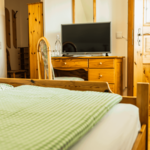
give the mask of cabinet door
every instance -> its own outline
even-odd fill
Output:
[[[28,7],[29,23],[29,41],[30,57],[30,76],[32,79],[36,79],[38,78],[38,74],[37,59],[37,45],[38,41],[42,36],[43,38],[43,4],[41,3],[38,3],[34,4],[29,4]]]

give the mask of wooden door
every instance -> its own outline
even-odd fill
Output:
[[[30,59],[30,78],[34,79],[38,79],[38,75],[37,58],[37,45],[38,41],[42,36],[43,38],[43,3],[36,3],[32,4],[29,4],[28,7],[29,29],[29,43]]]
[[[137,82],[142,82],[143,67],[142,58],[143,60],[142,53],[142,37],[143,21],[143,0],[135,0],[135,8],[134,12],[135,10],[134,26],[134,86],[133,95],[136,96],[137,90]]]

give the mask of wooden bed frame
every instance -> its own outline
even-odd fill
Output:
[[[62,81],[44,80],[40,80],[22,79],[18,79],[0,78],[0,83],[6,83],[12,85],[16,87],[22,85],[31,85],[45,87],[49,87],[62,88],[71,90],[86,91],[109,92],[112,93],[109,87],[108,83],[104,82],[100,82],[72,81]],[[141,123],[142,127],[139,133],[132,149],[133,150],[148,150],[148,115],[149,97],[149,84],[147,83],[138,83],[137,86],[137,97],[123,97],[123,99],[121,102],[121,103],[132,104],[138,107],[139,108],[140,118]]]

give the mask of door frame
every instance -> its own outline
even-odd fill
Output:
[[[129,96],[133,96],[134,80],[134,8],[135,10],[134,6],[135,4],[134,0],[128,0],[128,43],[127,58],[127,95]]]

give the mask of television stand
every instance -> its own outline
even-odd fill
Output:
[[[79,56],[75,57],[52,57],[52,62],[55,73],[57,77],[67,76],[76,77],[80,77],[84,79],[86,81],[94,81],[98,82],[100,81],[104,82],[108,82],[111,90],[115,93],[122,95],[123,93],[123,58],[125,57],[109,56],[92,56],[88,57],[84,56],[83,57]]]

